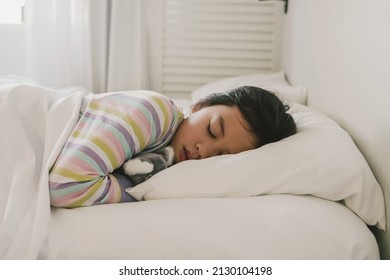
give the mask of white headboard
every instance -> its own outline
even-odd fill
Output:
[[[258,72],[269,72],[279,70],[280,66],[281,16],[284,11],[284,1],[232,0],[188,0],[184,1],[176,0],[160,1],[161,14],[157,12],[155,0],[151,17],[150,18],[153,22],[149,25],[156,30],[151,32],[151,45],[155,53],[152,57],[152,70],[155,74],[152,78],[152,88],[174,98],[188,98],[192,90],[208,82],[226,77]]]
[[[285,17],[282,56],[282,67],[286,72],[289,80],[292,84],[308,86],[308,105],[317,108],[334,118],[350,133],[360,150],[364,154],[384,192],[387,208],[387,224],[389,229],[390,219],[390,92],[390,19],[388,15],[390,10],[390,1],[386,0],[367,1],[363,0],[289,0],[288,13]],[[390,232],[375,232],[380,247],[382,259],[390,259]]]

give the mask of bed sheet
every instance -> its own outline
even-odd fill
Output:
[[[379,259],[379,254],[375,238],[365,224],[354,214],[342,204],[310,196],[284,195],[268,195],[250,198],[223,198],[173,199],[148,201],[72,209],[54,209],[48,237],[39,258],[44,259],[183,259],[278,259],[288,260],[293,259]]]

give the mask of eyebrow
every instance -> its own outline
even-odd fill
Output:
[[[224,126],[225,128],[224,120],[221,115],[219,115],[218,120],[218,122],[220,126],[222,132],[222,136],[224,136]]]

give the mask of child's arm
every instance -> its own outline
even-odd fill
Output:
[[[170,140],[173,134],[183,117],[181,111],[167,98],[154,92],[142,92],[137,94],[128,94],[120,93],[105,95],[92,99],[83,115],[80,119],[50,172],[49,182],[51,201],[52,205],[60,207],[74,207],[107,203],[123,202],[132,200],[131,196],[127,194],[124,190],[132,185],[131,181],[125,176],[117,172],[122,164],[140,152],[153,150],[166,145]]]

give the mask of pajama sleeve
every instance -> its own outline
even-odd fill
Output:
[[[170,99],[160,94],[149,91],[130,91],[124,92],[96,95],[92,97],[57,159],[52,168],[49,175],[49,185],[51,204],[58,207],[75,207],[99,204],[124,202],[132,199],[123,189],[131,186],[131,182],[116,171],[123,163],[142,151],[148,152],[167,145],[171,139],[178,126],[183,119],[183,112]]]

